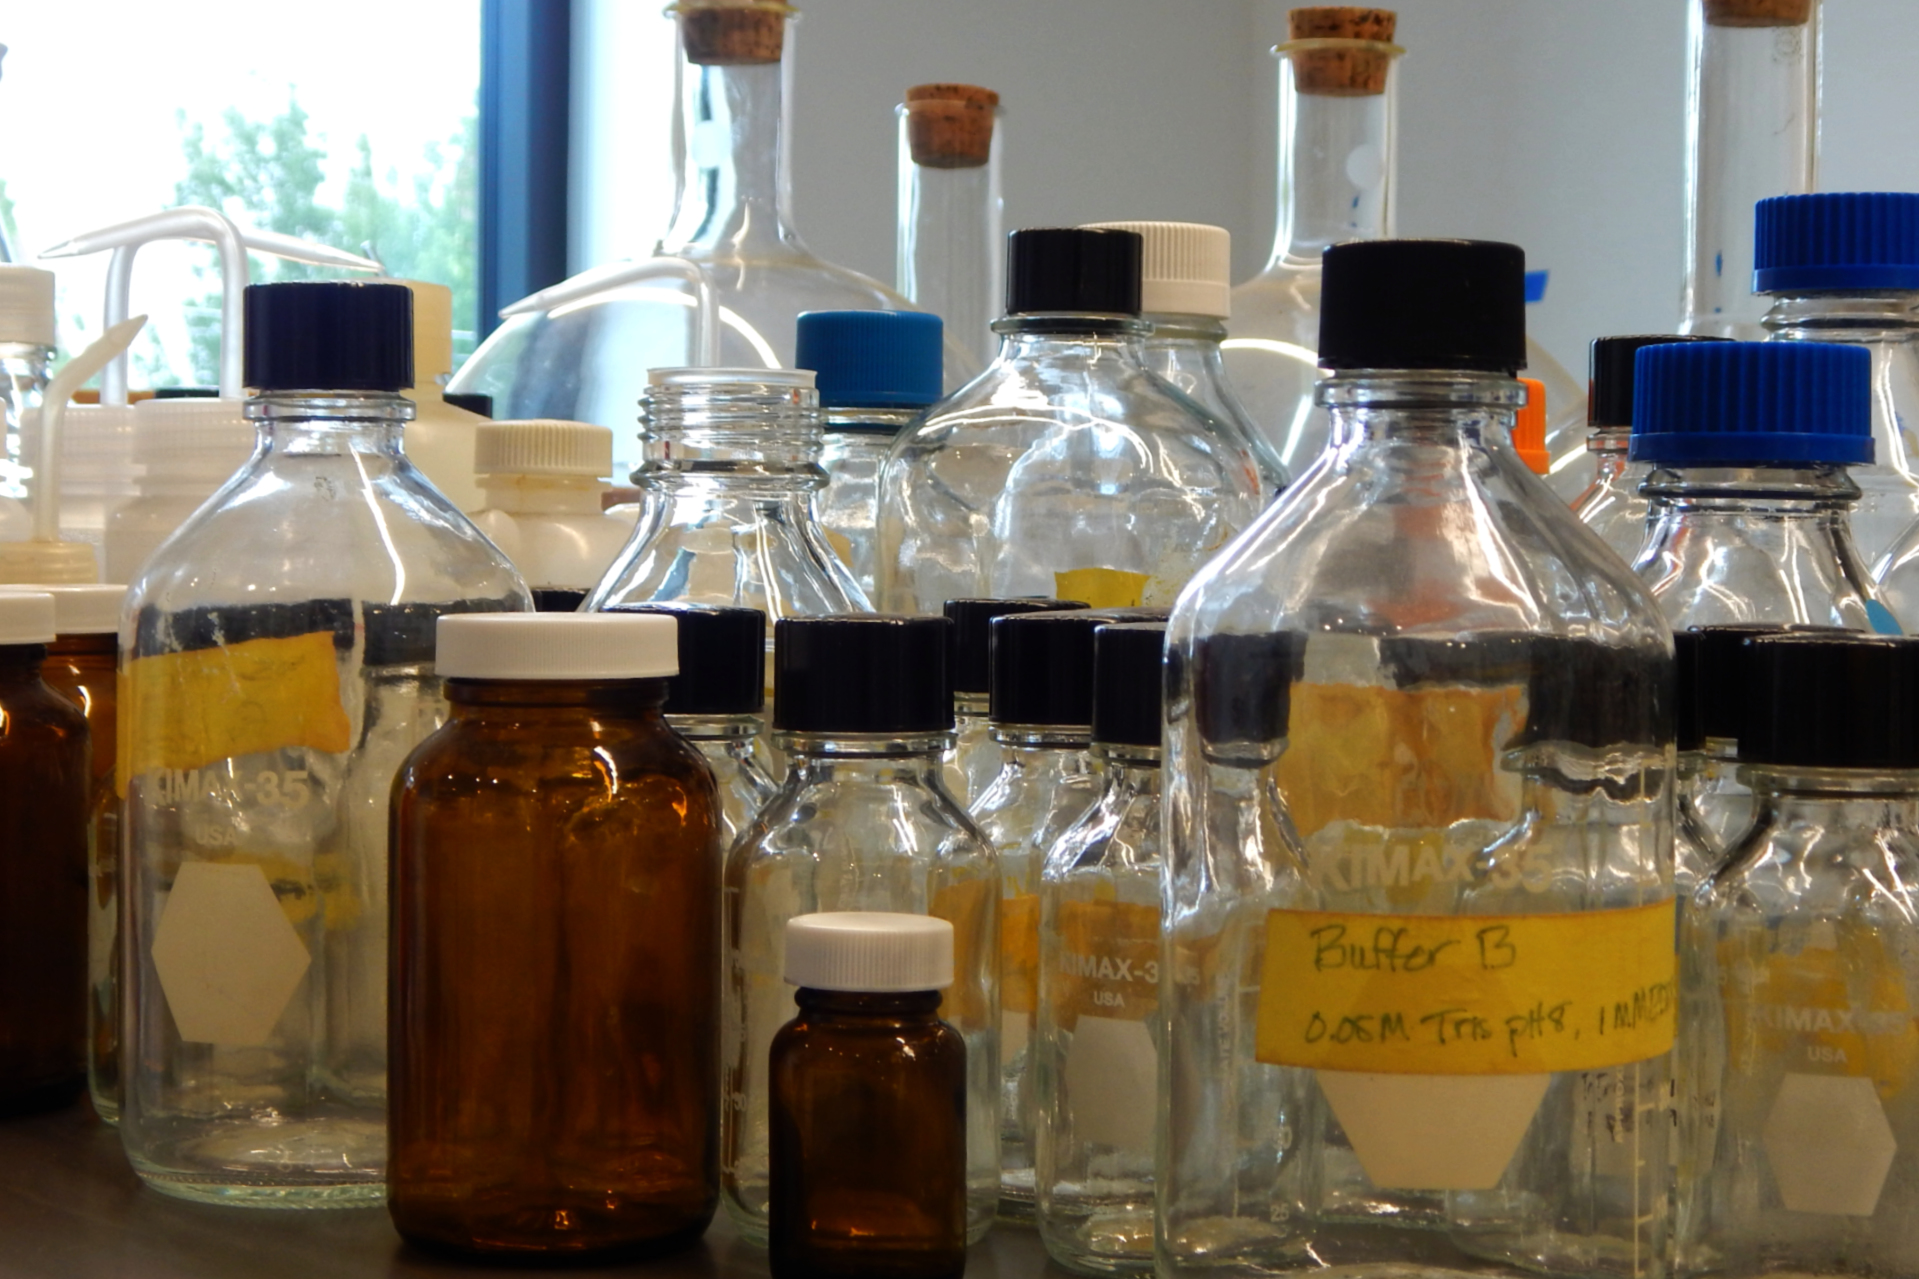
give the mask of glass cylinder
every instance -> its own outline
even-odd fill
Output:
[[[1004,274],[1001,178],[1003,140],[998,93],[975,86],[951,83],[919,85],[909,89],[898,109],[898,221],[896,281],[900,292],[917,306],[942,317],[946,325],[946,387],[956,390],[992,362],[1000,345],[992,330]]]
[[[673,623],[658,617],[576,615],[449,617],[439,630],[439,665],[450,706],[449,721],[408,755],[394,782],[389,1214],[403,1239],[431,1248],[491,1259],[654,1255],[693,1243],[706,1228],[718,1201],[719,803],[712,776],[698,753],[672,731],[660,710],[677,656]]]

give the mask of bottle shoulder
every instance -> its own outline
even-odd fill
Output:
[[[971,868],[979,874],[990,874],[997,863],[992,843],[937,780],[848,779],[808,780],[795,769],[768,800],[728,856],[728,879],[749,874],[756,865],[797,859],[808,865],[829,862],[843,869],[904,861],[942,869]]]

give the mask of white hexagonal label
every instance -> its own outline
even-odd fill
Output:
[[[1382,1189],[1427,1190],[1482,1190],[1496,1187],[1544,1097],[1551,1075],[1428,1075],[1318,1071],[1315,1077],[1373,1186]]]
[[[158,979],[182,1040],[225,1046],[265,1045],[310,964],[310,954],[283,911],[261,867],[250,863],[188,862],[181,866],[156,927],[151,952]]]
[[[1791,1211],[1837,1215],[1868,1216],[1873,1214],[1897,1146],[1872,1079],[1867,1077],[1788,1073],[1784,1076],[1764,1126],[1763,1143],[1784,1206]]]

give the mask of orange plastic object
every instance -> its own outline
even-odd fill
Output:
[[[1512,441],[1521,460],[1536,474],[1546,475],[1550,467],[1550,457],[1545,445],[1547,415],[1546,406],[1546,390],[1543,382],[1529,378],[1520,378],[1528,393],[1527,401],[1518,411]]]

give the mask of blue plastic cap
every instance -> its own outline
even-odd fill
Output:
[[[1870,356],[1864,347],[1808,342],[1692,342],[1644,346],[1636,354],[1631,459],[1672,466],[1788,466],[1808,464],[1869,464],[1874,458],[1871,424]]]
[[[1755,212],[1754,292],[1787,293],[1840,290],[1919,290],[1919,193],[1826,193],[1775,197],[1758,201]]]
[[[814,370],[821,407],[923,407],[942,399],[943,373],[942,355],[943,323],[937,315],[915,312],[865,310],[807,312],[798,316],[795,361],[797,368]]]

